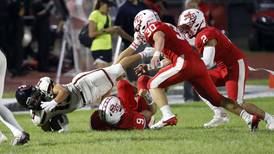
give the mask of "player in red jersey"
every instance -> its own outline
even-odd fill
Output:
[[[150,80],[148,84],[153,101],[157,104],[161,111],[163,116],[161,120],[152,126],[151,128],[161,128],[165,126],[177,124],[177,118],[172,112],[168,104],[167,98],[164,92],[164,88],[177,83],[187,80],[193,85],[199,94],[207,99],[216,106],[221,106],[234,113],[241,116],[245,122],[251,126],[252,130],[257,127],[257,117],[248,113],[241,107],[233,101],[219,94],[214,84],[208,75],[207,70],[203,62],[200,58],[198,53],[193,52],[192,48],[176,28],[172,25],[161,22],[157,13],[151,10],[143,10],[136,15],[134,22],[135,36],[135,40],[129,48],[122,52],[117,61],[129,55],[134,53],[136,49],[142,42],[146,42],[155,47],[154,48],[153,56],[151,60],[151,65],[154,69],[159,63],[160,54],[163,54],[166,58],[161,62],[165,67],[159,70],[159,72],[152,78]],[[149,55],[143,52],[138,54],[146,58]]]
[[[148,92],[147,83],[150,78],[146,76],[139,77],[137,83],[138,87],[138,93],[137,100],[135,100],[135,96],[134,87],[126,80],[120,80],[117,84],[118,97],[113,96],[107,97],[103,100],[99,107],[99,110],[95,111],[92,115],[90,120],[91,128],[97,130],[104,130],[127,129],[127,130],[134,129],[143,129],[148,128],[149,123],[152,121],[151,118],[156,112],[156,105],[152,102]]]
[[[208,71],[209,74],[216,86],[225,86],[227,91],[228,97],[235,101],[245,109],[249,113],[255,115],[266,122],[268,130],[274,130],[274,118],[269,114],[260,109],[253,104],[247,103],[243,100],[245,88],[245,83],[248,76],[248,68],[247,61],[243,53],[220,31],[214,27],[206,26],[206,22],[203,14],[200,10],[194,9],[188,9],[181,14],[179,19],[178,26],[180,30],[187,34],[189,38],[195,37],[195,46],[202,55],[202,59],[207,67],[208,68],[212,68],[216,63],[216,67]],[[215,127],[224,122],[222,118],[222,110],[213,106],[209,103],[207,103],[215,113],[214,118],[210,122],[205,124],[205,127]]]

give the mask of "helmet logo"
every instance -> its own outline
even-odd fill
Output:
[[[110,113],[114,113],[117,112],[121,110],[121,106],[118,104],[111,104],[110,109],[108,109],[112,112]]]
[[[189,26],[192,26],[194,22],[195,22],[197,17],[196,17],[195,13],[188,12],[188,13],[184,15],[184,20],[189,21]]]
[[[140,15],[135,17],[135,21],[134,21],[136,26],[135,27],[134,31],[135,30],[137,33],[140,29],[141,25],[141,16],[143,15]]]

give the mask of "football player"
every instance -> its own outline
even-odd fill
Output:
[[[14,140],[12,141],[12,145],[22,145],[28,142],[30,138],[29,134],[26,132],[24,130],[17,122],[11,111],[5,106],[3,105],[1,101],[3,93],[4,88],[5,76],[7,65],[6,58],[0,49],[0,119],[11,131],[14,137]],[[0,144],[5,141],[7,140],[7,138],[0,130]]]
[[[32,121],[46,131],[65,131],[66,122],[58,126],[59,130],[52,127],[57,123],[53,121],[65,121],[66,117],[62,114],[65,114],[71,112],[78,108],[86,105],[95,104],[99,104],[104,98],[110,94],[111,90],[116,84],[119,79],[121,79],[125,72],[124,70],[131,65],[142,58],[139,54],[124,58],[119,64],[112,65],[108,67],[101,69],[97,69],[92,71],[80,73],[73,78],[71,83],[65,84],[66,85],[54,84],[53,81],[48,77],[44,77],[40,79],[36,86],[28,85],[23,85],[18,88],[16,92],[16,98],[19,104],[20,104],[26,108],[31,110],[32,117]],[[53,117],[57,117],[56,119],[51,122]]]
[[[178,28],[190,38],[195,37],[195,46],[202,55],[202,59],[207,68],[212,68],[216,64],[215,68],[208,70],[210,76],[216,86],[225,86],[227,91],[228,97],[236,102],[250,114],[256,115],[260,119],[264,120],[267,124],[267,128],[270,130],[274,130],[274,118],[268,113],[259,108],[253,104],[245,102],[243,98],[244,98],[245,85],[248,75],[248,66],[247,61],[244,55],[239,48],[238,48],[219,30],[213,27],[207,26],[203,13],[199,10],[195,9],[190,9],[183,11],[179,18],[178,24]],[[215,113],[214,118],[209,122],[203,125],[206,127],[215,127],[226,122],[227,120],[226,113],[220,108],[213,106],[207,101],[206,101],[209,106]]]
[[[147,76],[142,76],[138,78],[137,84],[138,88],[137,98],[135,100],[135,90],[133,86],[126,80],[120,80],[117,84],[117,89],[118,93],[117,97],[115,96],[106,97],[101,103],[98,110],[93,113],[90,119],[91,128],[95,130],[115,130],[120,129],[124,130],[124,129],[128,130],[133,129],[143,129],[148,128],[153,121],[152,117],[156,111],[156,105],[152,102],[151,98],[148,93],[147,84],[149,77]]]
[[[165,57],[161,64],[166,67],[161,68],[155,76],[149,80],[148,84],[150,93],[151,93],[153,101],[158,105],[163,115],[160,121],[154,124],[151,128],[161,128],[170,125],[177,125],[177,119],[170,109],[164,89],[172,85],[186,80],[190,82],[201,96],[209,100],[214,105],[223,107],[232,112],[242,117],[245,122],[251,127],[251,130],[255,130],[258,123],[257,117],[248,113],[240,106],[232,100],[221,95],[217,90],[214,84],[210,78],[207,72],[206,66],[200,58],[198,53],[193,51],[192,47],[188,43],[175,26],[161,22],[157,13],[151,10],[143,10],[137,14],[134,21],[135,39],[128,49],[122,52],[118,58],[118,61],[123,58],[134,53],[136,49],[140,44],[145,42],[155,47],[151,63],[152,68],[156,68],[159,63],[160,56],[162,53]],[[146,53],[141,53],[140,56],[147,57]]]

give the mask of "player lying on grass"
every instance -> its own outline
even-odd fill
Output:
[[[135,95],[135,90],[133,86],[126,80],[120,80],[117,84],[117,89],[118,93],[117,96],[110,96],[105,98],[101,103],[98,110],[97,110],[91,115],[90,122],[91,128],[95,130],[107,130],[124,129],[128,130],[133,129],[142,129],[149,128],[149,126],[153,121],[152,117],[156,111],[156,105],[152,102],[151,97],[148,96],[148,92],[147,83],[150,77],[146,76],[142,76],[138,78],[137,85],[138,91]],[[135,99],[136,94],[137,96]]]
[[[177,28],[173,25],[161,22],[157,13],[151,10],[143,10],[137,14],[134,21],[135,39],[131,46],[121,53],[118,58],[118,62],[122,58],[133,54],[138,46],[143,43],[147,43],[154,47],[154,53],[151,62],[152,68],[156,68],[159,63],[160,54],[163,54],[167,60],[165,60],[165,67],[159,70],[157,74],[148,82],[149,90],[152,96],[153,101],[157,104],[161,111],[163,116],[160,121],[150,127],[153,128],[161,128],[165,126],[177,124],[177,119],[170,109],[164,89],[170,86],[183,81],[189,81],[200,95],[210,101],[215,106],[220,106],[237,115],[241,116],[244,121],[250,126],[251,130],[256,130],[258,123],[258,118],[255,116],[248,113],[240,106],[232,100],[221,95],[217,90],[214,84],[207,73],[207,68],[197,52],[194,52],[192,48],[181,34]],[[146,57],[148,56],[144,52],[141,56]]]
[[[195,37],[195,46],[202,55],[202,59],[205,64],[208,68],[212,68],[216,64],[215,68],[208,70],[210,76],[216,86],[225,86],[227,91],[228,97],[235,101],[245,109],[249,113],[255,115],[267,123],[267,129],[274,130],[274,118],[268,113],[259,108],[253,104],[244,101],[245,84],[248,76],[248,66],[247,61],[244,55],[239,48],[236,47],[222,32],[215,28],[206,25],[205,17],[201,11],[196,9],[188,9],[183,12],[180,16],[178,22],[178,27],[187,37],[191,38]],[[205,100],[206,104],[213,110],[215,114],[213,119],[209,122],[203,125],[206,127],[215,127],[221,124],[228,122],[228,118],[227,115],[222,108],[213,106],[209,102]]]
[[[101,69],[97,69],[92,71],[80,73],[73,78],[71,83],[65,84],[66,85],[54,84],[50,78],[46,77],[40,79],[36,86],[28,85],[23,85],[18,88],[16,92],[16,98],[19,104],[33,111],[31,112],[33,121],[36,125],[40,126],[43,130],[48,131],[55,130],[62,131],[66,130],[65,128],[66,123],[61,124],[57,127],[54,126],[58,121],[66,119],[65,114],[73,111],[78,108],[86,105],[95,104],[99,104],[104,98],[110,94],[111,90],[116,84],[118,80],[122,78],[125,73],[125,69],[142,58],[139,54],[127,57],[120,61],[120,63]],[[53,117],[55,117],[53,122],[51,122]]]
[[[5,55],[3,54],[1,50],[0,51],[0,121],[9,128],[12,133],[14,137],[14,140],[12,141],[12,145],[22,145],[28,142],[30,138],[28,132],[27,134],[24,130],[17,122],[11,111],[2,103],[2,97],[4,89],[5,76],[7,67],[7,63]],[[7,139],[7,138],[0,130],[0,144],[6,141]]]

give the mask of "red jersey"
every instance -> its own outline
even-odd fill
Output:
[[[164,33],[165,35],[165,39],[164,48],[162,52],[165,56],[167,59],[171,60],[172,63],[175,64],[178,57],[182,55],[184,55],[186,59],[187,58],[194,54],[193,50],[192,52],[192,48],[186,40],[185,38],[179,31],[176,27],[170,24],[162,22],[154,22],[147,26],[147,27],[144,34],[147,42],[148,43],[153,46],[154,46],[154,43],[153,36],[155,32],[160,31]]]
[[[97,111],[94,112],[91,117],[91,128],[97,130],[126,129],[142,129],[146,128],[147,124],[146,120],[143,114],[140,113],[141,111],[149,109],[147,104],[143,98],[139,96],[136,102],[135,97],[135,95],[133,86],[126,80],[120,80],[117,84],[118,96],[125,111],[117,125],[113,126],[106,123],[99,119],[99,112]],[[141,84],[146,85],[148,80],[145,81],[147,82],[141,82]],[[138,86],[139,84],[139,79],[138,81]]]
[[[141,113],[134,111],[126,111],[122,116],[120,121],[119,121],[118,125],[114,126],[118,129],[145,129],[146,125],[146,121],[144,115],[141,114]]]
[[[211,27],[208,26],[201,30],[197,35],[195,41],[195,46],[198,50],[200,54],[204,54],[203,53],[204,48],[208,41],[215,39],[217,40],[217,44],[215,47],[215,55],[214,60],[218,66],[221,63],[225,64],[228,67],[238,62],[237,61],[237,60],[245,58],[242,52],[219,30],[217,28]]]
[[[100,112],[96,111],[92,114],[91,119],[91,128],[95,129],[96,130],[108,130],[127,129],[127,130],[134,129],[145,129],[147,125],[146,119],[145,119],[144,115],[140,113],[137,111],[138,107],[134,105],[133,106],[129,105],[130,101],[125,103],[122,102],[122,103],[125,108],[125,112],[122,116],[118,124],[114,126],[107,124],[107,123],[100,120],[99,113]],[[132,108],[126,108],[130,106]],[[136,102],[135,103],[136,105]]]
[[[142,112],[137,109],[144,104],[146,104],[146,102],[138,101],[135,100],[135,95],[133,87],[128,81],[124,80],[120,80],[117,84],[117,86],[118,96],[125,110],[125,112],[122,116],[120,121],[119,122],[115,127],[119,129],[144,129],[146,126],[146,121],[144,115],[138,112]],[[148,108],[143,108],[143,110],[147,109]]]

